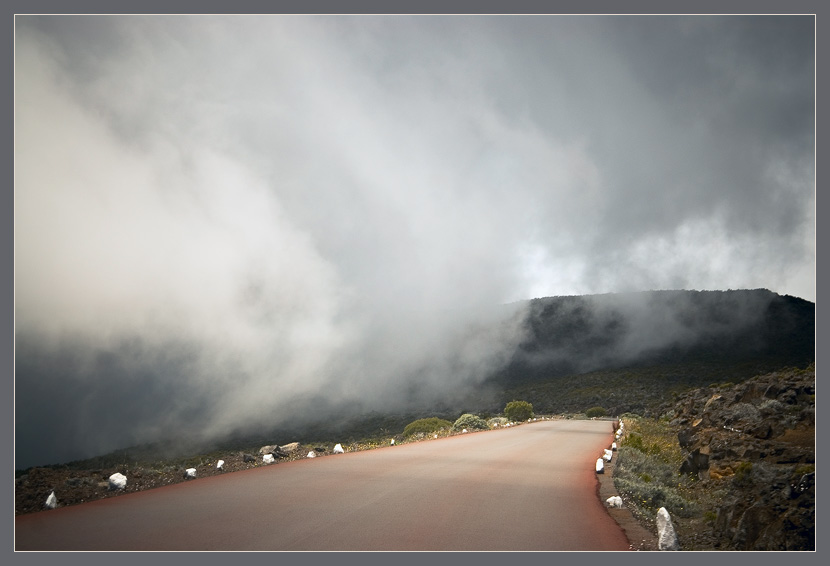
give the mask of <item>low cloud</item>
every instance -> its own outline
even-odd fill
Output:
[[[728,46],[737,66],[725,68],[705,49],[692,84],[679,74],[666,84],[652,78],[674,62],[656,54],[642,60],[644,44],[614,19],[569,18],[241,17],[42,17],[16,18],[15,199],[16,455],[22,464],[84,456],[179,431],[208,436],[302,417],[310,399],[368,410],[399,410],[462,397],[505,364],[524,336],[520,300],[541,296],[662,288],[766,287],[814,299],[814,201],[811,132],[802,104],[812,91],[811,48],[781,39],[787,57],[764,62],[751,54],[752,41]],[[766,37],[767,27],[679,21],[666,23],[684,30],[684,53],[714,36]],[[813,28],[800,20],[780,27],[782,39]],[[728,78],[733,86],[717,106],[714,88]],[[772,119],[755,122],[765,110],[781,117],[787,127]],[[750,99],[758,104],[751,114],[737,112]]]

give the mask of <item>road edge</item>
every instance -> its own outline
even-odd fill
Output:
[[[597,483],[597,495],[608,513],[617,523],[628,539],[631,550],[642,551],[657,551],[658,547],[656,534],[645,528],[634,516],[624,503],[622,508],[611,508],[606,501],[611,496],[619,495],[615,487],[613,477],[617,454],[615,450],[610,461],[604,463],[604,473],[596,473]],[[611,449],[612,435],[608,448]]]

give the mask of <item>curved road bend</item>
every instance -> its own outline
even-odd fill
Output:
[[[115,551],[210,550],[308,551],[439,550],[493,550],[612,551],[629,549],[629,541],[598,498],[594,464],[613,438],[612,424],[607,421],[539,421],[518,427],[286,463],[201,479],[78,505],[15,517],[15,550],[111,550]]]

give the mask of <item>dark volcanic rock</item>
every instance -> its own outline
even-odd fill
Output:
[[[721,502],[713,528],[717,547],[730,550],[815,550],[815,369],[811,366],[804,370],[788,370],[756,377],[734,386],[701,388],[686,394],[675,406],[673,423],[681,428],[677,439],[686,456],[679,472],[694,475],[702,481],[728,486],[727,495]]]

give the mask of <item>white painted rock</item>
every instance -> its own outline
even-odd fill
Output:
[[[613,442],[611,446],[611,450],[614,451],[618,450],[617,449],[617,443],[615,442]]]
[[[606,461],[610,461],[612,458],[613,453],[611,449],[606,449],[604,450],[603,459]]]
[[[224,460],[219,459],[217,463],[217,469],[223,469],[224,464]]]
[[[609,507],[618,508],[622,508],[622,500],[620,496],[610,496],[606,501]]]
[[[45,503],[45,508],[50,509],[55,509],[57,506],[57,500],[54,491],[52,491],[48,497]]]
[[[438,435],[436,434],[434,434],[434,438],[437,439],[438,437]]]
[[[596,462],[596,473],[604,473],[604,463],[602,458],[598,458]]]
[[[195,478],[196,476],[196,468],[189,468],[185,470],[185,478]]]
[[[307,458],[314,458],[316,457],[316,453],[314,451],[311,451],[307,454]]]
[[[339,443],[337,444],[336,444],[333,450],[333,453],[337,454],[340,453],[344,453],[344,449],[343,449],[341,444]]]
[[[127,477],[122,474],[118,473],[113,473],[109,478],[109,489],[114,490],[120,489],[124,489],[126,486]]]
[[[268,453],[270,454],[264,454],[263,457],[263,462],[267,464],[273,463],[274,462],[274,458],[273,454]]]
[[[393,439],[391,439],[391,445],[395,445],[395,440]]]
[[[680,550],[678,540],[668,512],[665,507],[661,507],[658,511],[656,520],[658,533],[658,550],[663,551],[676,551]]]
[[[466,428],[462,430],[462,433],[466,433],[468,432]]]

